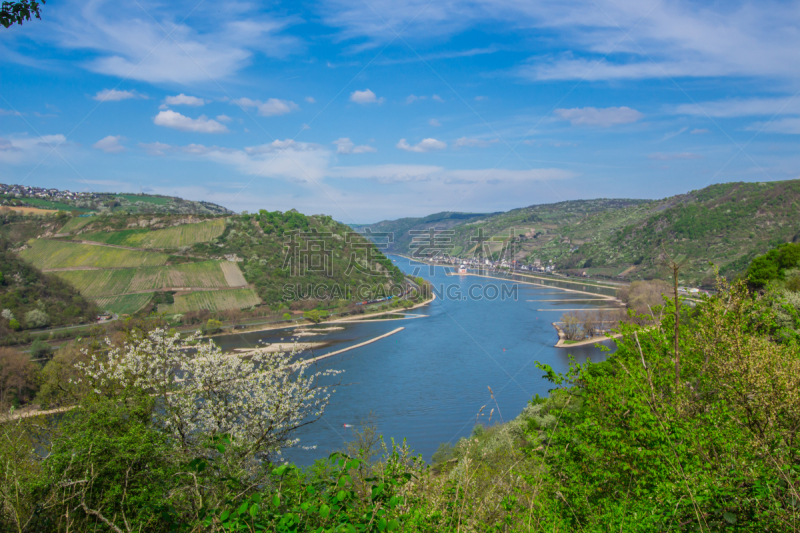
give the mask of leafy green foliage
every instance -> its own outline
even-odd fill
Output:
[[[239,264],[247,282],[254,285],[259,297],[265,302],[273,305],[282,301],[312,301],[311,305],[316,306],[314,288],[323,286],[328,287],[325,296],[331,305],[336,300],[348,300],[355,297],[358,286],[364,286],[367,294],[376,294],[384,284],[404,282],[404,275],[392,262],[361,237],[347,236],[353,230],[328,216],[320,215],[309,217],[292,210],[287,213],[262,211],[257,214],[231,217],[224,233],[212,242],[193,246],[193,255],[235,254],[245,260]],[[324,250],[319,251],[331,268],[305,269],[300,275],[292,271],[292,264],[287,262],[288,245],[297,246],[299,250],[309,250],[308,246],[319,245],[323,242]],[[353,263],[355,260],[366,261],[367,253],[373,258],[369,265]],[[289,293],[284,288],[288,286],[293,287]],[[372,248],[368,253],[367,246]]]
[[[314,309],[314,310],[305,311],[303,314],[304,318],[316,324],[327,318],[328,314],[326,311],[322,311]]]
[[[786,271],[800,266],[800,243],[786,243],[754,259],[747,270],[746,276],[749,282],[755,287],[761,288],[767,285],[771,281],[784,280]]]
[[[15,24],[21,25],[24,21],[30,21],[32,16],[37,19],[41,19],[40,12],[40,3],[45,4],[46,0],[19,0],[14,2],[4,1],[0,7],[0,22],[6,29]]]
[[[93,304],[81,296],[70,286],[55,276],[46,275],[21,259],[11,251],[8,241],[0,239],[0,270],[3,280],[0,284],[0,311],[7,309],[13,318],[0,317],[0,339],[10,343],[13,339],[12,331],[41,327],[45,325],[59,326],[77,324],[92,318],[98,312]]]

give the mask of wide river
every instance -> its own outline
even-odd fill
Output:
[[[433,283],[437,291],[444,290],[432,303],[409,312],[423,317],[398,320],[334,324],[344,329],[297,339],[301,342],[326,342],[326,346],[313,350],[316,356],[365,341],[403,326],[405,330],[373,343],[321,361],[320,365],[344,371],[322,419],[298,431],[302,446],[317,446],[314,451],[292,450],[287,458],[300,464],[307,464],[343,447],[344,443],[352,439],[353,425],[356,429],[371,413],[379,431],[388,443],[391,437],[400,442],[404,437],[412,449],[428,460],[442,442],[454,443],[471,432],[482,406],[486,406],[477,421],[488,425],[490,409],[494,408],[491,423],[507,421],[517,416],[535,394],[546,395],[552,385],[541,377],[543,372],[534,366],[537,360],[563,372],[568,368],[570,353],[578,362],[603,360],[606,353],[591,345],[566,349],[553,347],[558,338],[551,322],[559,320],[564,310],[609,306],[608,302],[593,300],[590,295],[560,290],[555,286],[608,294],[614,293],[593,287],[547,281],[537,286],[475,276],[448,276],[449,269],[436,266],[432,276],[428,267],[398,256],[390,256],[403,271],[421,276]],[[261,342],[288,342],[295,339],[290,329],[217,337],[215,341],[225,349],[252,347]],[[328,328],[334,325],[322,323],[318,328]],[[489,386],[497,402],[490,397]]]

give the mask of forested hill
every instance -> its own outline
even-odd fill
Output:
[[[605,200],[571,201],[529,207],[498,214],[472,216],[447,225],[416,218],[416,225],[410,224],[407,219],[364,226],[360,230],[407,232],[408,227],[454,231],[451,254],[466,258],[471,257],[475,247],[469,239],[480,230],[497,241],[489,248],[500,254],[502,241],[514,238],[514,258],[527,264],[539,260],[544,264],[553,264],[558,270],[625,279],[651,278],[665,275],[663,261],[664,249],[678,262],[685,262],[683,273],[687,283],[713,284],[713,268],[709,263],[719,266],[723,274],[732,277],[742,273],[751,259],[781,243],[800,240],[800,179],[780,182],[719,184],[660,200]],[[395,252],[410,253],[410,238],[395,233]]]
[[[13,261],[4,261],[1,270],[8,285],[2,309],[8,310],[0,320],[0,327],[11,328],[11,316],[18,318],[15,328],[21,332],[36,327],[37,322],[23,317],[34,308],[46,309],[51,325],[93,319],[97,308],[119,315],[145,315],[155,311],[184,321],[199,313],[221,317],[246,310],[257,316],[303,310],[345,308],[359,301],[392,295],[392,289],[404,283],[404,274],[368,240],[326,215],[307,216],[293,210],[227,216],[109,213],[93,216],[71,216],[63,212],[53,215],[23,215],[16,211],[0,209],[0,239]],[[23,285],[43,286],[42,272],[54,280],[52,287],[67,304],[55,308],[45,296],[23,291]]]
[[[641,204],[646,201],[627,199],[596,199],[587,200],[568,201],[552,204],[535,205],[510,211],[481,214],[444,212],[420,218],[405,218],[392,221],[382,221],[374,224],[353,226],[361,232],[388,232],[392,234],[394,242],[388,249],[389,252],[408,254],[413,252],[411,231],[427,231],[433,228],[436,232],[453,231],[448,238],[452,246],[451,254],[456,255],[472,252],[471,238],[481,230],[486,236],[507,236],[510,229],[514,229],[515,234],[538,231],[545,235],[567,224],[580,220],[593,213],[608,211]]]
[[[725,276],[734,277],[742,273],[753,258],[782,243],[800,241],[800,179],[780,182],[720,184],[614,213],[603,213],[562,229],[563,242],[542,252],[544,257],[551,258],[563,269],[589,268],[591,272],[634,278],[653,278],[664,274],[662,258],[665,250],[677,262],[684,263],[683,272],[687,282],[713,286],[715,264]]]

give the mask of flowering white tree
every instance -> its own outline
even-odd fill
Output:
[[[212,453],[207,445],[215,437],[226,436],[230,438],[229,450],[242,458],[273,459],[281,455],[281,449],[299,444],[291,435],[294,430],[317,419],[322,415],[330,397],[327,386],[318,385],[319,377],[333,375],[340,371],[329,370],[308,374],[308,363],[292,362],[294,353],[270,353],[265,350],[256,350],[246,355],[226,354],[212,342],[199,342],[197,334],[182,340],[178,334],[170,335],[163,329],[156,329],[118,349],[108,341],[109,349],[102,357],[92,356],[88,364],[78,363],[96,394],[119,398],[125,396],[125,391],[149,394],[156,399],[154,415],[160,425],[184,451],[196,457]]]

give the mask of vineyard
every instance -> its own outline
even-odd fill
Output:
[[[241,309],[257,305],[262,302],[253,289],[234,289],[230,290],[206,291],[198,291],[185,294],[174,295],[174,304],[161,304],[158,308],[158,312],[175,313],[183,313],[201,310],[218,311],[230,309]]]
[[[61,234],[74,232],[84,227],[93,221],[93,217],[72,217],[59,231]]]
[[[186,224],[158,230],[138,229],[133,229],[114,232],[106,232],[88,233],[80,236],[80,239],[115,245],[137,248],[172,249],[209,241],[223,234],[225,227],[225,219],[219,218],[198,223]]]
[[[168,288],[216,288],[239,287],[246,285],[242,275],[235,264],[212,261],[182,264],[171,266],[148,267],[136,269],[91,270],[77,270],[56,272],[56,274],[79,290],[83,295],[93,297],[157,290]],[[231,266],[235,271],[231,272]]]
[[[169,257],[165,254],[120,249],[101,246],[50,240],[38,239],[27,242],[29,247],[19,253],[24,259],[42,270],[58,268],[83,267],[112,268],[131,268],[164,265]]]
[[[99,308],[109,312],[121,315],[125,314],[130,315],[134,313],[146,305],[153,296],[153,293],[141,293],[99,298],[93,300]]]

